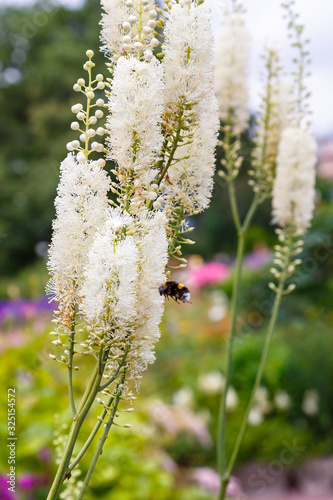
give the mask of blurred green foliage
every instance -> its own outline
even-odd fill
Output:
[[[71,107],[80,97],[71,89],[78,78],[84,76],[83,65],[87,48],[94,50],[96,66],[103,68],[104,56],[99,53],[99,35],[100,5],[97,0],[89,0],[81,10],[73,11],[45,2],[38,3],[33,7],[19,10],[10,8],[2,10],[0,20],[0,134],[1,141],[0,158],[0,234],[2,251],[0,255],[0,273],[10,275],[30,263],[36,258],[35,247],[38,242],[50,240],[51,224],[54,214],[53,202],[59,177],[59,165],[66,154],[65,144],[75,137],[69,126],[72,118]]]

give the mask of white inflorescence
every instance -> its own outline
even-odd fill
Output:
[[[216,99],[214,95],[213,72],[213,38],[211,30],[210,13],[203,5],[197,6],[192,4],[191,8],[176,5],[172,7],[169,19],[165,29],[165,43],[163,48],[165,55],[163,62],[166,82],[165,95],[166,104],[174,120],[182,119],[183,123],[191,128],[190,144],[186,144],[188,138],[184,138],[185,145],[178,148],[173,158],[178,161],[172,163],[168,171],[168,179],[164,187],[171,200],[182,203],[187,213],[207,208],[211,194],[215,160],[214,155],[219,124]]]
[[[69,154],[60,166],[61,176],[55,203],[56,211],[56,218],[53,223],[53,235],[49,253],[48,267],[52,277],[48,289],[59,303],[59,310],[74,307],[80,294],[80,288],[84,275],[84,270],[87,263],[89,249],[97,230],[103,226],[107,218],[108,204],[107,193],[110,187],[110,182],[105,171],[98,166],[96,161],[77,162],[74,154]]]
[[[249,107],[248,103],[249,97],[247,80],[248,78],[248,73],[250,50],[250,35],[241,17],[238,13],[231,13],[227,15],[221,28],[216,50],[215,88],[218,101],[220,117],[222,121],[227,121],[230,117],[233,127],[235,133],[239,133],[247,128],[249,117]]]
[[[144,53],[145,60],[151,60],[152,56],[152,48],[156,47],[159,43],[154,36],[154,31],[156,24],[155,20],[157,16],[154,0],[101,0],[102,6],[105,12],[102,17],[101,26],[102,24],[101,37],[103,43],[102,50],[115,62],[122,56],[126,54],[132,54],[136,57]]]
[[[82,298],[81,311],[87,323],[92,326],[97,326],[104,332],[109,329],[116,331],[118,335],[128,331],[129,325],[133,320],[136,314],[136,305],[135,288],[137,280],[138,266],[138,251],[132,236],[126,236],[124,240],[117,240],[119,224],[122,223],[123,227],[128,223],[125,217],[121,217],[117,210],[111,208],[109,217],[104,227],[99,230],[90,249],[88,262],[85,273],[85,279],[82,289]]]
[[[290,226],[302,234],[309,227],[313,214],[315,199],[315,176],[316,154],[316,143],[312,135],[307,131],[295,126],[296,127],[287,127],[282,133],[277,161],[276,176],[273,191],[273,221],[283,228]]]
[[[137,358],[130,362],[130,369],[131,377],[139,380],[141,372],[147,368],[148,364],[153,363],[155,358],[153,350],[155,344],[159,338],[159,324],[162,318],[164,307],[164,299],[158,294],[158,287],[166,280],[165,275],[165,270],[168,260],[168,242],[166,232],[166,219],[164,213],[158,212],[152,218],[148,218],[143,215],[141,219],[142,232],[136,236],[136,241],[139,254],[139,268],[138,281],[136,285],[137,297],[137,317],[135,323],[135,332],[133,342],[133,347],[137,346],[138,354]]]
[[[101,34],[101,38],[103,43],[102,50],[116,60],[120,57],[123,46],[123,42],[124,30],[122,26],[126,20],[128,15],[128,9],[126,8],[124,0],[101,0],[101,4],[105,12],[102,16],[101,27],[102,25]]]
[[[121,56],[115,69],[109,105],[110,113],[107,124],[110,132],[109,141],[109,157],[117,162],[122,184],[131,183],[140,190],[147,188],[156,175],[156,169],[153,168],[156,164],[163,140],[160,124],[163,110],[163,70],[161,65],[155,58],[150,62],[139,61],[133,57],[127,58]]]

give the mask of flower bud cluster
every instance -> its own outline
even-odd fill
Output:
[[[277,229],[276,231],[279,240],[279,244],[275,245],[274,250],[275,250],[273,264],[275,265],[269,270],[277,281],[278,285],[272,282],[269,283],[269,288],[271,289],[276,293],[280,290],[283,295],[288,294],[294,290],[296,286],[294,283],[288,283],[285,287],[285,282],[295,274],[296,267],[300,265],[302,261],[298,256],[302,251],[304,242],[300,238],[300,233],[291,228],[284,229]]]
[[[98,122],[104,115],[103,108],[108,107],[104,99],[95,94],[97,92],[102,91],[109,87],[109,82],[104,80],[103,74],[97,74],[95,80],[92,80],[92,69],[95,65],[92,60],[93,54],[93,50],[88,50],[86,54],[89,60],[84,63],[83,68],[88,72],[88,82],[86,83],[85,79],[79,78],[73,87],[74,91],[83,93],[86,98],[86,110],[81,103],[74,104],[71,108],[72,113],[76,115],[76,120],[72,122],[70,126],[72,130],[79,132],[79,138],[68,143],[66,147],[69,152],[78,151],[77,156],[77,160],[84,163],[92,152],[98,152],[100,153],[104,151],[104,145],[102,139],[106,133],[106,129],[102,126],[96,126]],[[102,167],[105,165],[105,160],[99,159],[99,166]]]

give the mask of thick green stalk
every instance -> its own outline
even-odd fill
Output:
[[[99,361],[94,370],[89,383],[84,394],[79,408],[72,424],[62,458],[60,463],[54,480],[46,500],[56,500],[59,494],[62,485],[67,473],[69,472],[68,468],[70,461],[79,432],[82,425],[98,393],[101,380],[104,368],[101,370]],[[101,353],[100,356],[105,356],[105,353]]]
[[[71,463],[68,467],[69,471],[73,470],[74,468],[78,463],[84,455],[92,442],[94,439],[99,429],[102,424],[107,412],[105,408],[100,416],[100,419],[96,422],[95,426],[82,448],[76,457]],[[115,396],[111,396],[107,404],[108,407],[110,407],[113,401],[114,397]]]
[[[111,411],[108,420],[106,424],[102,435],[99,440],[95,453],[93,457],[87,474],[77,498],[77,500],[82,500],[87,489],[92,475],[96,466],[98,460],[102,452],[104,444],[108,436],[109,431],[113,423],[118,406],[122,393],[122,388],[125,380],[126,370],[124,370],[122,377],[120,381],[116,387],[117,394],[115,397]]]

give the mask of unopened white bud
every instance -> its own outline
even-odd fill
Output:
[[[148,51],[147,49],[144,53],[144,57],[146,61],[151,61],[153,57],[153,53],[152,51],[148,49]]]
[[[82,78],[81,78],[77,80],[77,84],[81,86],[84,86],[85,84],[85,80]]]
[[[93,129],[88,129],[87,134],[88,137],[91,138],[95,136],[96,135],[96,131]]]
[[[132,49],[132,44],[124,44],[123,47],[126,52],[130,52]]]
[[[127,31],[131,29],[131,24],[128,22],[124,22],[123,25],[122,24],[124,30]]]
[[[81,121],[85,119],[85,113],[83,112],[79,112],[79,114],[78,112],[76,116],[77,118],[77,119]]]
[[[102,90],[106,87],[105,86],[104,82],[98,82],[97,87],[97,89]]]
[[[138,50],[142,50],[143,46],[142,43],[139,42],[135,42],[134,45],[134,49],[140,51]]]
[[[56,360],[56,356],[52,354],[49,354],[49,357],[54,360]]]
[[[156,19],[157,15],[157,12],[155,10],[151,10],[149,13],[149,17],[152,19]]]
[[[75,140],[71,142],[73,149],[77,149],[80,145],[79,141],[77,140]]]
[[[106,130],[102,127],[98,127],[96,131],[96,134],[100,136],[103,136],[106,132]]]
[[[156,22],[152,19],[150,19],[147,24],[147,26],[154,29],[156,26]]]
[[[72,130],[78,130],[79,128],[79,123],[75,121],[73,121],[70,126]]]
[[[159,43],[158,39],[154,38],[152,38],[150,42],[150,46],[153,47],[153,48],[158,46],[159,44]]]
[[[88,91],[86,95],[87,97],[87,98],[91,100],[92,99],[96,96],[95,95],[93,92],[89,91],[89,93]]]
[[[125,7],[132,8],[133,6],[133,1],[131,0],[127,0],[125,4],[127,6]]]
[[[101,82],[99,81],[103,81],[104,78],[102,74],[97,74],[96,79],[96,81]]]
[[[148,35],[152,32],[152,28],[148,27],[150,26],[145,26],[143,29],[144,34]]]
[[[156,200],[153,204],[153,208],[156,210],[160,210],[162,206],[162,204],[160,200]]]
[[[92,150],[98,152],[102,152],[104,148],[103,144],[97,142],[93,142],[91,145]]]
[[[79,138],[81,142],[85,142],[87,138],[86,134],[82,133],[83,134],[80,134]]]
[[[82,104],[78,103],[76,104],[71,107],[71,111],[76,114],[77,113],[79,113],[83,108]]]
[[[97,165],[101,168],[104,168],[106,163],[104,159],[100,158],[102,159],[100,159],[97,161]]]
[[[81,153],[80,151],[77,155],[77,158],[78,162],[83,163],[86,161],[86,157],[85,153],[81,151]]]
[[[103,117],[104,115],[103,111],[101,110],[96,110],[95,113],[95,117],[98,118],[98,119]]]
[[[148,199],[152,200],[156,200],[157,196],[157,193],[153,191],[150,191],[147,196]]]
[[[129,23],[132,24],[136,23],[137,19],[137,17],[133,15],[129,16]]]
[[[94,55],[94,52],[91,50],[87,50],[86,52],[86,56],[91,59]]]
[[[123,38],[123,42],[126,44],[130,44],[131,42],[131,37],[129,35],[125,35]]]
[[[105,102],[104,100],[100,98],[101,99],[97,99],[96,104],[98,106],[104,106]],[[95,114],[96,116],[96,113]]]
[[[97,123],[97,117],[95,116],[91,117],[89,120],[89,124],[92,124],[93,125]]]
[[[81,86],[76,83],[76,84],[73,85],[73,90],[77,92],[81,91]]]
[[[74,149],[71,142],[70,142],[66,144],[66,149],[71,152],[72,151],[74,151]]]

